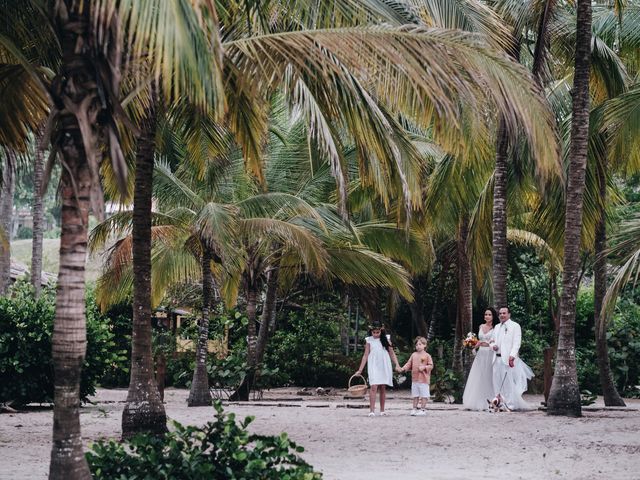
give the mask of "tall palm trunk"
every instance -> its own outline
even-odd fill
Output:
[[[418,336],[427,337],[428,332],[424,309],[424,294],[426,279],[424,275],[416,277],[415,276],[412,282],[414,286],[414,299],[409,305],[413,325]]]
[[[42,191],[44,160],[44,147],[41,143],[42,129],[37,139],[34,159],[33,196],[32,212],[33,220],[32,253],[31,270],[31,280],[35,293],[35,298],[39,297],[41,290],[43,243],[44,214],[43,203],[44,192]]]
[[[453,368],[461,377],[466,379],[466,374],[470,367],[471,359],[469,350],[464,350],[462,343],[465,336],[472,328],[472,282],[471,263],[467,251],[468,227],[468,220],[465,216],[460,222],[458,231],[457,248],[458,278],[458,308],[456,326],[456,336],[454,346],[454,361]]]
[[[58,148],[64,162],[60,181],[61,221],[60,253],[55,315],[52,339],[52,356],[54,372],[54,395],[53,440],[49,476],[50,480],[89,480],[91,476],[83,451],[79,414],[81,370],[86,350],[85,283],[85,268],[88,232],[88,217],[92,192],[92,180],[89,167],[89,156],[95,152],[85,150],[85,146],[96,148],[98,134],[95,122],[87,121],[89,127],[85,132],[88,137],[83,140],[78,119],[83,114],[90,118],[89,111],[94,111],[98,94],[94,68],[86,51],[90,41],[90,17],[89,8],[82,9],[76,2],[66,1],[57,3],[53,15],[59,29],[63,56],[61,70],[52,83],[52,96],[56,105],[65,107],[60,111],[58,120],[60,127]]]
[[[563,288],[561,299],[559,337],[555,370],[548,403],[548,413],[554,415],[581,416],[581,402],[577,377],[575,351],[575,329],[576,301],[580,269],[580,253],[583,200],[589,129],[589,77],[590,65],[592,9],[590,0],[577,0],[577,28],[575,58],[575,69],[573,91],[572,123],[570,144],[565,229]]]
[[[596,229],[596,235],[594,249],[595,258],[594,269],[594,299],[595,321],[595,337],[599,374],[604,400],[606,406],[627,406],[619,394],[614,384],[610,365],[606,333],[606,317],[602,315],[602,307],[607,288],[607,270],[605,250],[607,245],[605,204],[607,187],[606,182],[606,161],[598,170],[598,181],[601,200],[600,216]]]
[[[273,268],[269,271],[266,284],[266,294],[263,309],[260,329],[258,335],[256,349],[256,364],[258,365],[262,363],[269,338],[274,333],[276,325],[276,313],[277,293],[279,281],[280,264],[279,263],[279,254],[274,254],[277,255]]]
[[[507,264],[507,188],[508,166],[508,135],[504,121],[501,118],[498,129],[498,139],[494,175],[493,205],[492,216],[492,276],[494,299],[494,304],[498,307],[507,306],[507,293],[506,289],[508,269]]]
[[[133,265],[134,277],[132,346],[130,384],[122,418],[122,438],[129,438],[139,432],[147,432],[159,434],[167,431],[165,410],[160,397],[154,374],[152,347],[151,312],[151,230],[152,184],[155,147],[156,117],[155,99],[153,99],[140,126],[141,134],[137,145],[134,195],[132,236],[133,244]]]
[[[207,368],[208,339],[209,335],[209,319],[213,288],[213,278],[211,270],[211,265],[212,257],[210,249],[206,245],[206,241],[201,241],[203,246],[202,263],[202,272],[203,300],[202,315],[199,327],[199,334],[196,355],[196,361],[193,378],[188,399],[188,406],[206,406],[211,405],[211,394],[209,388]]]
[[[247,340],[247,373],[235,393],[229,398],[233,400],[248,401],[251,390],[255,380],[255,371],[257,364],[256,352],[257,342],[256,316],[257,306],[258,288],[254,281],[249,280],[247,286],[246,293],[248,325]]]
[[[0,194],[0,228],[2,228],[3,237],[0,243],[0,295],[6,295],[10,284],[10,276],[11,260],[10,247],[14,193],[15,189],[16,153],[8,147],[5,151],[5,161],[2,170],[2,182]]]
[[[54,398],[53,444],[50,468],[50,479],[86,479],[91,478],[84,456],[80,430],[79,407],[79,387],[81,370],[86,350],[85,287],[84,271],[85,267],[91,179],[82,148],[82,141],[76,138],[62,148],[66,167],[62,170],[61,186],[62,213],[61,218],[60,263],[57,288],[56,311],[52,341],[52,354],[54,366],[55,389]],[[80,132],[74,131],[74,137],[78,137]],[[74,192],[74,181],[78,192]]]

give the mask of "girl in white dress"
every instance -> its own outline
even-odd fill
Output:
[[[369,416],[375,416],[375,401],[377,391],[380,391],[380,415],[385,416],[386,385],[393,386],[393,373],[391,359],[395,364],[396,370],[401,369],[390,341],[390,336],[385,334],[384,326],[374,325],[369,327],[369,335],[366,339],[365,348],[359,369],[355,373],[360,376],[366,362],[367,366],[370,389],[370,411]]]
[[[485,410],[487,407],[487,399],[492,399],[495,395],[493,384],[493,365],[494,353],[489,344],[494,337],[494,326],[498,324],[499,320],[497,312],[491,306],[484,311],[484,319],[485,323],[480,325],[478,335],[477,353],[468,376],[463,396],[463,404],[465,408],[472,410]]]

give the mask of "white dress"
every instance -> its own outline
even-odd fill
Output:
[[[468,376],[463,396],[463,404],[466,409],[475,410],[484,410],[488,407],[487,399],[492,400],[495,395],[493,384],[493,365],[494,353],[491,347],[479,347]],[[486,334],[482,332],[482,324],[479,329],[478,336],[479,341],[489,343],[494,337],[494,331],[492,327]]]
[[[367,360],[367,367],[369,383],[371,385],[385,385],[393,386],[393,374],[391,361],[389,353],[383,346],[379,338],[375,338],[371,336],[365,339],[367,344],[369,344],[370,350]],[[391,335],[386,335],[389,340]]]
[[[510,368],[502,362],[496,361],[494,366],[493,379],[494,389],[500,393],[505,403],[510,410],[518,410],[520,411],[531,410],[534,408],[523,399],[522,395],[527,389],[527,381],[531,379],[534,374],[530,367],[520,358],[516,358],[514,368]]]

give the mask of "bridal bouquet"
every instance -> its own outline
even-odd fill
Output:
[[[463,347],[468,348],[473,348],[477,345],[478,341],[477,337],[473,332],[469,332],[466,337],[463,341]]]

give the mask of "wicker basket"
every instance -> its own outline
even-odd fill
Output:
[[[362,375],[356,375],[358,374],[352,376],[349,380],[348,385],[348,395],[352,397],[361,397],[365,395],[367,391],[368,387],[366,380]],[[364,383],[351,386],[352,381],[356,376],[362,379]]]

